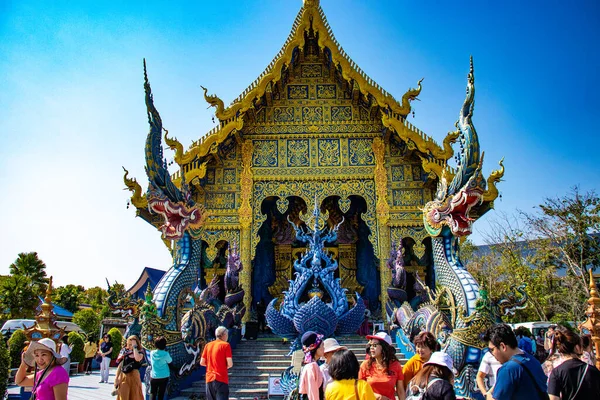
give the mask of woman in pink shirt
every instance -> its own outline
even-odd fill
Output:
[[[69,377],[65,369],[59,366],[65,363],[68,359],[61,356],[56,350],[56,344],[51,338],[45,338],[31,342],[26,352],[23,353],[21,363],[15,377],[15,382],[20,386],[32,386],[32,398],[39,400],[66,400],[67,396]],[[36,368],[34,374],[27,375],[27,370],[28,366]]]
[[[320,369],[317,362],[324,354],[323,335],[317,333],[312,331],[308,331],[303,334],[301,341],[302,341],[303,351],[305,355],[302,369],[300,375],[299,392],[303,400],[322,400],[324,397],[323,384],[324,380]]]

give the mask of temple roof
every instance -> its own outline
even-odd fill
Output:
[[[311,31],[318,35],[318,46],[322,49],[327,48],[331,55],[331,61],[346,81],[357,87],[364,97],[382,110],[382,124],[395,133],[412,148],[418,150],[422,155],[423,167],[425,171],[441,177],[443,171],[452,176],[453,170],[447,166],[447,161],[453,154],[452,144],[458,136],[458,132],[450,132],[444,140],[441,146],[433,139],[407,121],[407,117],[411,110],[410,102],[418,96],[421,90],[421,80],[416,89],[409,89],[399,101],[368,76],[349,56],[335,38],[318,0],[305,0],[293,23],[290,34],[281,49],[258,78],[254,81],[227,108],[218,96],[208,94],[208,90],[204,88],[206,102],[216,108],[215,114],[220,123],[197,141],[193,142],[186,152],[177,139],[165,136],[165,142],[175,153],[174,161],[182,167],[189,183],[194,177],[204,175],[206,168],[206,157],[233,132],[243,130],[245,113],[255,105],[273,84],[282,79],[283,72],[291,65],[295,49],[302,49],[306,43],[305,33]],[[173,176],[177,182],[180,176],[179,172]]]

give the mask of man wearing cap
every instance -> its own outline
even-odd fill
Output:
[[[15,378],[15,383],[20,386],[27,386],[32,387],[32,396],[38,400],[66,400],[67,398],[69,377],[67,372],[61,367],[67,360],[67,358],[63,358],[57,351],[56,343],[50,338],[45,338],[31,342],[27,350],[22,355],[21,363],[17,371]],[[27,367],[35,367],[35,374],[27,375]]]
[[[320,367],[321,371],[323,375],[323,391],[332,380],[332,378],[328,372],[330,360],[334,353],[340,350],[345,350],[348,348],[340,345],[336,339],[332,338],[324,339],[323,346],[324,344],[324,354],[325,362]]]
[[[497,374],[495,386],[486,393],[486,400],[520,400],[547,399],[547,379],[539,362],[532,356],[525,354],[519,349],[516,337],[512,329],[507,324],[497,324],[488,329],[483,340],[488,342],[488,350],[502,365]]]

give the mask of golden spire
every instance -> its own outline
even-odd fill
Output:
[[[37,323],[32,327],[24,331],[29,341],[34,340],[38,340],[42,338],[51,338],[56,341],[64,335],[64,329],[59,328],[56,324],[57,316],[53,310],[54,307],[52,303],[52,283],[53,279],[51,276],[46,290],[46,295],[43,302],[40,307],[40,309],[35,318]]]
[[[318,8],[320,4],[319,0],[303,0],[303,6],[306,8],[310,8],[315,7],[313,8]]]
[[[585,313],[587,320],[581,324],[579,328],[584,328],[590,331],[592,340],[595,345],[596,353],[600,355],[600,298],[597,287],[595,283],[592,269],[589,270],[590,280],[590,297],[587,301],[588,307]],[[596,367],[600,369],[600,358],[598,358],[596,362]]]

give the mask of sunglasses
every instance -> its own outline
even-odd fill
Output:
[[[382,346],[381,345],[380,343],[368,343],[368,347],[370,348],[374,348],[378,346]]]

